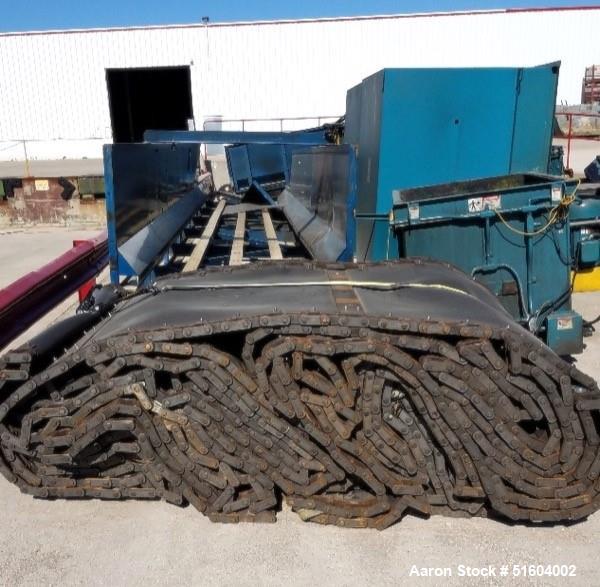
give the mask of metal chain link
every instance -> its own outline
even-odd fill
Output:
[[[475,324],[386,319],[360,315],[327,315],[306,313],[238,318],[217,323],[134,333],[73,349],[39,373],[26,346],[0,359],[0,472],[24,492],[40,498],[162,499],[180,505],[189,503],[216,522],[274,522],[282,497],[303,520],[346,527],[385,529],[409,511],[455,516],[500,515],[513,520],[545,522],[576,520],[592,514],[600,505],[600,393],[594,381],[521,333]]]

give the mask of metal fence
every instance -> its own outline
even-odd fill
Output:
[[[108,142],[112,142],[112,138],[109,136],[79,137],[38,138],[0,139],[0,163],[3,167],[10,166],[12,170],[25,177],[32,176],[32,166],[38,161],[45,161],[102,159],[102,145]]]
[[[109,127],[102,136],[41,138],[0,138],[0,163],[10,162],[23,164],[23,169],[18,173],[27,176],[31,176],[31,162],[46,160],[77,159],[98,159],[102,157],[102,144],[112,142],[112,134]],[[241,118],[233,119],[217,116],[205,118],[202,123],[202,129],[207,130],[276,131],[291,131],[320,126],[328,122],[334,122],[341,117],[333,115],[318,115],[314,116],[263,118]]]
[[[557,112],[556,118],[560,133],[566,141],[566,160],[565,165],[567,169],[571,168],[571,159],[573,148],[573,142],[575,139],[592,141],[600,141],[600,113],[572,111],[573,112]],[[600,152],[600,143],[597,148]]]
[[[334,122],[341,117],[338,115],[319,115],[317,116],[291,117],[259,118],[247,118],[229,119],[218,117],[210,117],[205,119],[203,123],[203,130],[229,130],[252,131],[260,130],[271,131],[279,131],[283,132],[303,129],[320,126],[325,123],[329,123]]]

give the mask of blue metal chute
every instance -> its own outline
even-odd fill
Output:
[[[324,261],[350,261],[353,257],[355,245],[355,222],[354,213],[356,205],[356,162],[354,150],[347,145],[335,146],[334,145],[309,149],[293,154],[290,182],[279,196],[277,202],[282,208],[291,225],[313,258]]]
[[[153,268],[160,262],[189,220],[205,201],[210,191],[210,177],[198,178],[199,146],[191,144],[179,145],[145,143],[105,145],[104,152],[107,214],[111,279],[114,284],[120,283],[122,277],[134,277],[141,281],[150,276]]]

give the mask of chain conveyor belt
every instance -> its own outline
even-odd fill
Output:
[[[385,528],[409,512],[458,516],[499,516],[519,521],[560,522],[585,518],[600,506],[600,395],[596,383],[513,322],[490,292],[455,269],[441,263],[415,260],[367,265],[322,265],[312,262],[280,262],[213,268],[159,279],[152,288],[121,301],[113,312],[56,358],[38,339],[0,358],[0,472],[23,491],[41,498],[163,499],[179,505],[190,504],[216,521],[272,522],[284,499],[303,520],[340,526]]]

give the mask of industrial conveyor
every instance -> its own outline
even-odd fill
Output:
[[[543,244],[515,242],[507,250],[516,269],[484,283],[444,261],[413,257],[400,260],[399,231],[416,229],[420,235],[403,241],[408,248],[420,239],[438,245],[428,220],[457,235],[466,223],[469,243],[478,243],[486,261],[501,265],[498,213],[516,230],[533,234],[543,214],[566,202],[568,183],[559,178],[513,184],[523,174],[547,170],[550,129],[527,122],[532,103],[541,104],[536,120],[544,122],[553,103],[559,66],[552,64],[540,68],[454,71],[385,70],[350,92],[344,139],[329,144],[324,131],[246,136],[276,156],[287,143],[296,145],[290,159],[275,156],[277,174],[253,165],[238,195],[217,192],[199,164],[200,141],[244,141],[244,136],[177,132],[149,132],[146,143],[105,147],[109,255],[112,285],[94,290],[74,315],[0,358],[0,473],[26,493],[41,498],[162,499],[178,505],[191,505],[217,522],[274,522],[284,499],[302,520],[345,527],[385,529],[409,512],[455,516],[496,516],[520,522],[570,522],[585,518],[600,508],[600,392],[595,382],[549,348],[510,312],[513,307],[539,317],[544,298],[529,258],[534,249],[570,255],[568,229],[539,230]],[[402,130],[427,123],[434,130],[418,143],[399,144]],[[491,173],[506,176],[499,184],[464,184],[480,174],[482,162]],[[440,98],[414,111],[408,108],[420,92]],[[450,147],[435,161],[425,158],[431,143]],[[271,193],[259,180],[286,179]],[[479,114],[497,126],[481,129]],[[515,282],[528,285],[521,298]],[[438,187],[422,188],[429,176]],[[475,135],[475,149],[462,142]],[[446,194],[435,193],[444,180]]]

